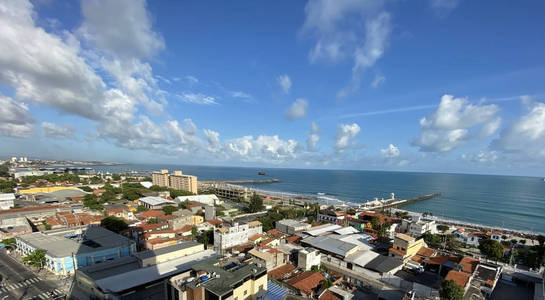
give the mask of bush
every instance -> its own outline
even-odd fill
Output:
[[[503,246],[497,241],[489,239],[484,239],[486,240],[481,240],[479,244],[479,248],[480,252],[489,258],[495,260],[500,260],[503,255]]]
[[[460,286],[454,281],[452,280],[446,280],[442,282],[440,292],[439,290],[440,298],[443,300],[462,300],[464,295],[464,289]]]
[[[113,232],[118,233],[128,228],[128,225],[121,219],[114,216],[110,216],[105,218],[101,221],[101,226]]]
[[[171,205],[167,206],[166,206],[162,208],[162,209],[166,216],[167,215],[171,215],[173,212],[178,210],[178,208],[174,206],[169,206]]]

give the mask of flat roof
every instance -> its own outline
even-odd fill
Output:
[[[395,237],[405,241],[408,242],[414,241],[415,239],[415,238],[405,234],[401,233],[396,233]]]
[[[315,248],[322,250],[339,255],[345,257],[347,253],[358,247],[357,245],[349,242],[341,241],[343,240],[333,238],[329,236],[320,236],[316,237],[309,237],[300,241],[310,245]]]
[[[102,250],[112,248],[128,245],[133,243],[130,239],[101,227],[95,226],[89,226],[69,230],[63,229],[54,231],[42,232],[36,232],[18,236],[17,238],[37,249],[43,249],[47,251],[47,254],[53,257],[65,257],[85,253],[97,252]]]
[[[150,205],[158,205],[167,203],[170,204],[175,204],[175,202],[173,201],[164,199],[159,197],[151,196],[146,196],[148,197],[143,197],[139,199],[139,201],[144,202]]]
[[[138,269],[97,280],[96,283],[103,291],[107,291],[117,293],[154,281],[190,270],[193,266],[201,261],[214,258],[218,256],[213,250],[204,250],[204,251],[148,267]]]
[[[342,226],[333,224],[325,224],[327,225],[323,225],[311,228],[303,232],[313,236],[317,236],[325,233],[328,232],[334,231],[342,228]]]
[[[172,252],[189,248],[197,246],[202,244],[195,241],[186,241],[188,242],[184,242],[177,244],[165,247],[160,248],[155,250],[150,250],[139,252],[134,254],[134,256],[140,259],[145,259],[156,256],[161,255]],[[155,232],[150,232],[153,233]]]
[[[0,201],[4,201],[15,200],[15,194],[13,193],[0,193]]]
[[[80,272],[84,274],[88,277],[96,281],[100,279],[135,270],[141,267],[137,258],[133,256],[127,256],[129,257],[124,257],[113,260],[106,261],[98,264],[94,264],[87,266],[78,268],[77,272]]]
[[[381,255],[380,255],[366,264],[365,268],[381,273],[385,273],[390,271],[402,265],[403,263],[402,261],[392,257]]]

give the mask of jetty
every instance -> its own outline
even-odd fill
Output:
[[[280,180],[278,179],[265,179],[261,180],[219,180],[205,181],[201,181],[201,183],[206,184],[263,184],[280,182]]]
[[[363,204],[359,205],[359,208],[366,210],[383,209],[383,208],[398,207],[411,203],[418,201],[432,199],[441,196],[441,193],[437,193],[429,194],[424,195],[408,199],[395,199],[393,192],[391,199],[380,199],[376,198],[372,201],[367,202]]]

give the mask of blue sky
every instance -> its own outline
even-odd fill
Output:
[[[545,26],[542,14],[545,4],[539,0],[515,4],[510,1],[454,1],[450,0],[412,1],[160,1],[8,1],[0,3],[0,70],[0,155],[130,162],[246,166],[261,166],[513,174],[542,176],[545,157]]]

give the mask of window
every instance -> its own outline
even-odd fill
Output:
[[[247,295],[247,290],[245,290],[244,293],[244,295]]]

